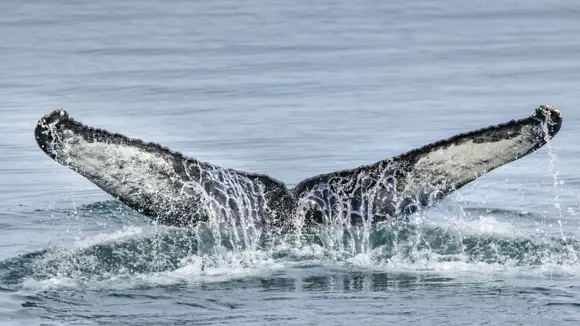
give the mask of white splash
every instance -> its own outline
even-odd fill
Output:
[[[507,237],[515,237],[523,235],[516,226],[508,222],[500,222],[492,216],[479,216],[478,220],[468,221],[462,219],[454,221],[450,221],[442,226],[451,231],[455,231],[460,232],[464,235],[493,235]]]
[[[98,245],[106,244],[111,243],[122,241],[128,239],[135,239],[141,236],[146,235],[142,227],[130,226],[126,226],[122,229],[116,231],[112,233],[100,233],[90,237],[80,240],[76,241],[73,245],[73,249],[84,249]]]

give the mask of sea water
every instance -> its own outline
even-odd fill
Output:
[[[577,325],[580,321],[580,226],[579,222],[580,166],[578,86],[580,41],[579,4],[568,1],[323,1],[57,1],[4,2],[0,4],[0,319],[1,325],[285,325],[416,324],[427,325]],[[52,161],[37,146],[32,133],[38,118],[56,108],[65,108],[75,120],[163,145],[220,166],[270,175],[292,186],[313,175],[369,164],[458,133],[530,115],[540,103],[558,106],[565,117],[561,132],[548,145],[529,156],[491,172],[452,195],[437,206],[413,216],[408,220],[371,228],[331,229],[275,237],[261,234],[242,242],[215,241],[215,230],[161,227],[117,202],[82,177]]]

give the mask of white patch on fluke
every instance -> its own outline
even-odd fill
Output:
[[[104,142],[88,142],[83,137],[76,135],[71,135],[62,142],[62,147],[58,154],[57,159],[89,179],[108,192],[138,202],[145,196],[160,205],[164,200],[173,199],[180,195],[174,191],[170,178],[175,175],[171,164],[167,158],[162,155],[151,153],[129,144],[115,144]],[[164,198],[169,196],[174,198]]]
[[[524,126],[518,135],[512,138],[489,142],[476,143],[471,138],[458,143],[453,143],[448,146],[438,148],[431,152],[423,154],[413,167],[413,177],[423,180],[428,181],[433,185],[440,184],[444,186],[460,185],[464,184],[472,180],[493,169],[503,165],[519,157],[537,145],[537,141],[532,136],[535,132],[532,126]]]

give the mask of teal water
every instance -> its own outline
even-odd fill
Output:
[[[580,321],[580,234],[579,213],[580,179],[576,170],[580,163],[578,92],[580,71],[579,5],[566,1],[396,1],[314,2],[270,1],[122,1],[58,1],[1,2],[0,7],[0,324],[7,325],[201,325],[205,324],[266,325],[420,324],[425,325],[577,325]],[[262,237],[243,247],[212,241],[212,230],[188,230],[157,226],[113,200],[88,181],[49,159],[36,145],[32,133],[38,118],[56,108],[65,108],[76,120],[157,143],[221,166],[268,174],[291,185],[316,174],[367,164],[461,132],[530,115],[539,104],[550,104],[562,109],[564,126],[548,147],[486,175],[408,223],[396,223],[373,231],[327,230],[314,234],[290,234],[283,238]]]

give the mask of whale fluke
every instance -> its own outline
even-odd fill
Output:
[[[320,175],[304,180],[291,190],[284,183],[266,175],[224,168],[189,157],[155,143],[149,143],[105,130],[90,127],[72,119],[65,110],[56,110],[40,119],[35,129],[35,137],[39,146],[49,157],[80,174],[123,203],[160,223],[178,226],[193,226],[199,223],[224,223],[245,228],[264,227],[287,229],[302,225],[310,226],[335,222],[351,224],[372,223],[404,217],[430,205],[489,171],[525,156],[542,146],[561,129],[562,115],[556,108],[544,105],[539,107],[532,116],[454,136],[369,165]]]
[[[192,226],[200,222],[208,222],[209,217],[218,217],[219,221],[234,224],[241,222],[260,224],[278,225],[278,211],[286,210],[288,206],[293,206],[294,199],[283,183],[266,175],[225,169],[184,155],[155,143],[147,142],[104,130],[90,127],[72,119],[65,110],[56,110],[39,120],[35,130],[36,140],[41,149],[57,162],[74,170],[123,203],[162,224],[181,226]]]
[[[422,207],[429,207],[445,196],[490,171],[527,155],[542,146],[560,130],[562,122],[562,113],[552,106],[542,105],[529,117],[456,135],[450,138],[432,143],[400,155],[354,169],[334,172],[320,175],[304,180],[293,189],[295,196],[303,201],[303,206],[308,219],[320,223],[332,216],[342,215],[356,224],[366,221],[377,222],[397,216],[405,216],[413,213]]]

